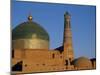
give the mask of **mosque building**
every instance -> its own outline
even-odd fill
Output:
[[[46,30],[42,27],[41,26],[41,25],[37,23],[32,20],[32,16],[30,14],[27,22],[24,22],[20,24],[12,30],[12,67],[12,72],[15,73],[27,73],[42,72],[46,72],[61,71],[78,70],[84,70],[95,69],[96,67],[96,60],[95,58],[91,59],[89,59],[83,56],[76,59],[75,57],[74,59],[74,52],[72,40],[71,23],[71,17],[69,13],[67,12],[65,12],[64,17],[64,32],[63,41],[63,45],[55,49],[51,50],[49,49],[50,41],[49,35]]]

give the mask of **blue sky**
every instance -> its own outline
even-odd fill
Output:
[[[85,56],[90,58],[95,57],[95,37],[96,29],[95,31],[96,23],[96,7],[94,6],[75,5],[67,4],[56,4],[44,3],[28,2],[18,2],[12,1],[12,8],[11,12],[12,28],[16,27],[19,24],[23,22],[27,21],[27,18],[30,12],[32,12],[31,13],[33,17],[33,21],[37,22],[38,23],[43,27],[44,27],[47,32],[48,32],[50,39],[50,48],[53,49],[58,47],[62,45],[63,41],[64,22],[64,14],[67,10],[71,15],[71,22],[72,34],[73,46],[74,50],[74,54],[76,58],[81,56]]]

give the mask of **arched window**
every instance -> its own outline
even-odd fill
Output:
[[[52,58],[55,58],[55,54],[52,54]]]
[[[64,65],[68,65],[68,60],[65,60],[66,64]]]
[[[70,63],[71,62],[71,58],[69,58]]]
[[[14,58],[14,50],[12,50],[12,58]]]
[[[22,71],[22,63],[24,62],[21,61],[12,66],[12,71]]]

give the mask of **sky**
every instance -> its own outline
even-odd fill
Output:
[[[82,56],[84,56],[90,58],[94,58],[96,53],[96,21],[96,8],[95,6],[83,5],[78,5],[66,4],[46,3],[30,2],[26,2],[12,1],[11,12],[11,17],[12,29],[19,25],[19,24],[24,22],[27,21],[27,17],[28,17],[30,13],[33,17],[33,21],[38,23],[48,32],[50,39],[50,49],[54,49],[60,46],[62,46],[63,42],[64,23],[64,14],[67,10],[70,13],[71,17],[71,23],[72,37],[74,53],[75,58]]]

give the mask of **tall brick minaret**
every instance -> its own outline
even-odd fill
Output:
[[[71,28],[70,19],[71,17],[69,13],[67,11],[64,15],[64,42],[63,40],[64,52],[63,50],[64,54],[64,59],[70,61],[71,62],[73,60],[74,56],[72,42],[72,37]]]

